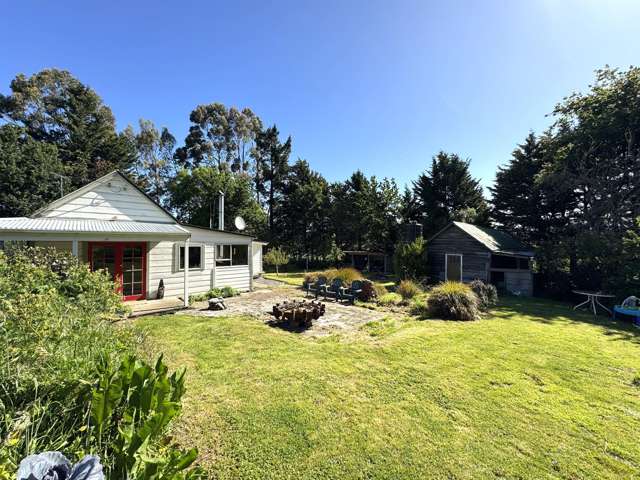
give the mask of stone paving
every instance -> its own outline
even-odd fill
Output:
[[[255,317],[273,326],[275,318],[271,315],[273,305],[288,300],[304,298],[304,293],[301,289],[290,286],[276,286],[257,284],[257,289],[252,292],[242,294],[237,297],[225,299],[226,310],[213,311],[207,309],[207,304],[203,302],[193,305],[193,308],[180,312],[182,314],[200,315],[210,317],[244,315]],[[314,336],[323,336],[331,334],[356,330],[363,324],[372,321],[381,319],[389,314],[352,305],[340,304],[329,298],[325,303],[326,311],[324,315],[318,319],[313,321],[312,327],[303,331],[298,332],[303,335]]]

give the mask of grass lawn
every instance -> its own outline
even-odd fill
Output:
[[[274,273],[264,273],[263,278],[280,281],[290,285],[298,286],[302,286],[304,279],[305,272],[286,272],[278,274]]]
[[[145,317],[137,322],[149,331],[150,348],[163,350],[170,364],[189,368],[184,412],[175,433],[180,443],[198,446],[202,461],[217,478],[290,479],[333,478],[384,479],[451,478],[639,478],[640,470],[640,330],[603,319],[598,323],[586,314],[574,314],[568,306],[537,300],[508,299],[487,318],[473,323],[388,320],[366,325],[358,335],[311,339],[267,326],[250,318],[215,318],[180,316]]]

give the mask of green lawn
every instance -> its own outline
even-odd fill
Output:
[[[384,479],[449,478],[640,478],[640,330],[603,319],[597,324],[586,314],[575,315],[568,306],[535,300],[508,299],[487,319],[472,323],[388,320],[367,325],[358,335],[313,339],[272,328],[250,318],[212,318],[181,316],[146,317],[137,322],[149,330],[152,347],[164,351],[170,364],[188,366],[188,386],[184,412],[175,436],[181,443],[198,446],[202,461],[218,478],[290,479],[333,478]]]
[[[290,285],[298,286],[302,286],[304,280],[305,272],[288,272],[279,274],[273,273],[264,273],[263,277],[267,279],[276,280],[283,282]]]

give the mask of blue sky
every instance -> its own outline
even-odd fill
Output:
[[[181,143],[187,131],[189,111],[198,104],[213,102],[251,108],[268,124],[276,123],[283,135],[293,135],[293,157],[305,158],[330,181],[343,179],[359,168],[369,175],[395,177],[402,186],[429,166],[431,156],[441,149],[472,159],[472,172],[487,186],[493,181],[497,165],[507,161],[513,148],[532,130],[539,132],[549,125],[552,106],[572,91],[585,89],[593,79],[593,70],[608,64],[619,68],[640,64],[640,42],[637,32],[640,13],[640,1],[557,0],[531,1],[315,1],[161,2],[157,1],[61,2],[29,1],[3,2],[0,18],[0,91],[7,93],[10,80],[18,73],[30,74],[47,67],[66,68],[95,89],[112,109],[121,129],[143,117],[170,128]]]

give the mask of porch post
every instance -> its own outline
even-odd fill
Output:
[[[185,241],[185,245],[184,247],[185,251],[184,262],[184,294],[183,292],[184,300],[184,306],[187,307],[189,306],[189,250],[190,240],[188,237]]]
[[[250,282],[250,291],[253,291],[253,241],[251,241],[248,245],[248,260],[249,264]]]
[[[77,239],[73,239],[72,242],[72,252],[73,256],[78,257],[78,241]]]

